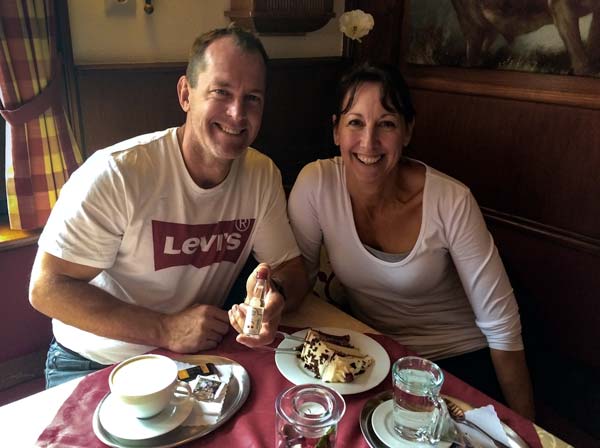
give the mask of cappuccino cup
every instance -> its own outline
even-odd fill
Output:
[[[161,355],[151,354],[145,354],[130,358],[117,365],[109,375],[109,385],[111,392],[124,406],[127,410],[138,418],[149,418],[158,414],[166,408],[176,395],[178,399],[187,399],[192,395],[191,388],[187,383],[179,381],[177,377],[178,371],[177,364],[169,358]]]

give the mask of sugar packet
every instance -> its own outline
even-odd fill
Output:
[[[192,388],[194,400],[194,407],[190,415],[183,424],[183,426],[203,426],[215,424],[220,417],[227,392],[228,386],[232,373],[232,367],[229,365],[215,365],[215,373],[204,375],[198,375],[193,380],[189,381],[190,387]]]
[[[191,383],[195,383],[193,390],[193,395],[197,400],[206,401],[218,401],[223,391],[227,384],[219,379],[210,378],[198,375],[196,379]]]

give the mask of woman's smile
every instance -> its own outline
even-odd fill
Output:
[[[384,155],[380,155],[372,156],[355,153],[354,152],[354,157],[359,160],[362,164],[367,165],[372,165],[378,162],[383,159]]]

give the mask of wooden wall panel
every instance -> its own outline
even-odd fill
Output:
[[[414,138],[409,154],[462,181],[470,187],[488,219],[502,256],[510,272],[522,308],[530,311],[524,314],[524,324],[536,329],[538,341],[554,341],[560,335],[553,348],[586,364],[600,368],[600,316],[594,312],[598,298],[600,262],[600,130],[596,125],[600,120],[600,110],[426,90],[415,88],[413,92],[417,115]]]
[[[574,248],[564,246],[558,241],[542,236],[529,234],[509,224],[490,220],[488,224],[507,267],[513,286],[517,292],[526,338],[532,345],[531,350],[545,346],[551,346],[553,350],[578,360],[587,365],[600,369],[600,313],[594,312],[597,307],[598,291],[600,291],[599,260],[597,255],[582,252]]]
[[[319,158],[328,158],[338,153],[333,143],[332,130],[332,115],[335,110],[335,95],[337,82],[348,62],[340,58],[318,58],[320,59],[288,60],[272,60],[270,64],[266,104],[261,130],[253,146],[269,155],[281,169],[285,188],[291,188],[300,169],[306,164]]]
[[[83,66],[77,68],[77,85],[79,92],[79,111],[84,152],[88,155],[95,151],[130,137],[167,128],[181,124],[185,118],[178,102],[176,88],[177,80],[185,71],[184,65],[133,65],[131,66]]]
[[[314,159],[332,156],[335,150],[332,139],[331,124],[336,83],[345,65],[343,58],[315,58],[291,60],[272,60],[269,67],[266,103],[261,130],[253,146],[269,155],[281,169],[286,188],[291,187],[300,168]],[[77,68],[82,137],[86,154],[130,137],[179,125],[184,122],[185,116],[178,103],[176,91],[177,80],[185,71],[185,65],[156,64],[144,66],[89,66]]]
[[[23,357],[35,352],[47,350],[52,337],[51,322],[50,318],[38,312],[29,304],[28,291],[31,270],[37,249],[37,245],[29,245],[8,250],[0,251],[0,277],[3,318],[0,327],[0,338],[9,342],[0,349],[0,365],[15,359]],[[0,390],[8,383],[13,379],[0,378]],[[7,372],[0,369],[3,374]],[[23,376],[28,376],[27,372]]]
[[[415,90],[413,94],[417,110],[417,118],[413,147],[419,157],[433,162],[471,187],[482,206],[572,232],[600,243],[600,141],[600,111],[553,105],[448,93]]]

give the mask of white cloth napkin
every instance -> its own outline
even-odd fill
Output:
[[[470,410],[465,412],[465,418],[479,426],[498,441],[510,446],[510,442],[496,413],[493,405],[488,405],[483,407]],[[490,439],[480,432],[464,424],[458,424],[461,431],[467,435],[469,440],[475,448],[495,448],[494,444]]]
[[[183,422],[182,426],[203,426],[216,424],[221,414],[223,405],[227,392],[227,385],[231,377],[231,366],[227,365],[217,365],[218,374],[219,380],[225,383],[225,385],[218,396],[213,400],[200,400],[193,398],[194,406],[188,418]],[[189,364],[177,362],[179,370],[184,369],[194,366]],[[193,390],[199,379],[195,379],[189,382],[190,386]]]

